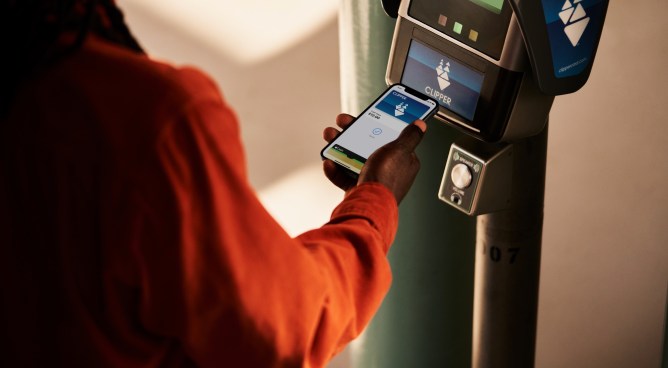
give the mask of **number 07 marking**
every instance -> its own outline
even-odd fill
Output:
[[[492,246],[489,251],[489,256],[492,262],[498,263],[502,261],[504,257],[503,256],[503,251],[500,247]],[[507,248],[507,252],[509,255],[509,264],[515,264],[518,256],[520,252],[521,248],[517,247],[513,247],[511,248]],[[483,254],[486,254],[487,247],[483,247]]]

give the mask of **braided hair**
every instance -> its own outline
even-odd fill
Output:
[[[87,37],[90,33],[139,53],[144,51],[129,30],[124,20],[124,16],[113,0],[0,0],[0,44],[4,49],[0,58],[0,118],[6,113],[20,85],[37,73],[80,49]],[[65,32],[75,34],[74,40],[69,44],[63,45],[60,39]]]

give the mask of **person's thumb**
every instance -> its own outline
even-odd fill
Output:
[[[417,120],[408,125],[401,133],[395,142],[398,145],[407,152],[413,152],[417,146],[421,141],[427,128],[426,123],[421,120]]]

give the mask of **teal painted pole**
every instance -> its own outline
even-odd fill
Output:
[[[548,131],[547,126],[540,134],[513,143],[511,178],[511,208],[478,216],[477,221],[477,247],[475,281],[472,368],[534,368],[543,220]]]
[[[394,27],[395,21],[385,15],[380,4],[380,0],[342,0],[339,17],[340,66],[341,72],[341,97],[343,111],[356,116],[386,89],[385,74]]]
[[[450,146],[459,135],[452,129],[434,120],[429,123],[429,129],[418,150],[422,168],[411,190],[400,206],[400,225],[398,235],[389,255],[393,271],[393,285],[380,310],[361,338],[355,341],[351,350],[353,368],[466,367],[471,365],[472,313],[475,242],[475,220],[456,211],[437,199],[437,194]],[[341,81],[343,110],[356,115],[386,88],[384,76],[395,22],[383,13],[379,0],[344,0],[341,5],[340,22]]]

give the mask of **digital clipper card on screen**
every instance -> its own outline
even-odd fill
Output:
[[[433,99],[400,84],[395,84],[387,90],[363,112],[342,132],[322,150],[321,155],[324,159],[329,159],[342,166],[355,174],[359,174],[364,164],[371,154],[382,146],[395,140],[404,128],[417,119],[425,120],[432,116],[438,108],[438,103]]]

